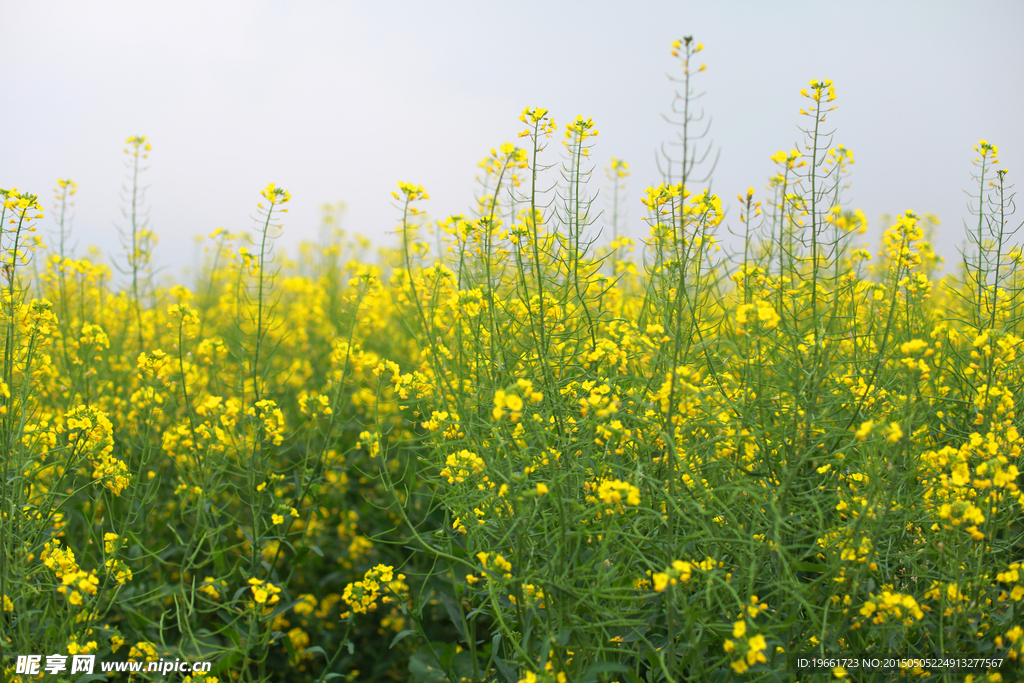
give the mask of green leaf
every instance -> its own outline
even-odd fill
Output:
[[[408,636],[416,633],[416,631],[411,629],[405,629],[396,634],[389,646],[389,649],[393,648],[396,644]]]
[[[463,641],[467,640],[461,614],[458,603],[456,603],[455,599],[445,593],[441,593],[440,597],[444,606],[460,637]]]
[[[453,659],[458,649],[458,643],[452,642],[447,645],[439,658],[440,665],[446,670],[450,668]]]
[[[271,634],[272,642],[279,637],[282,639],[290,659],[294,661],[297,657],[297,655],[292,639],[285,634],[276,631]]]
[[[517,671],[504,662],[500,657],[494,657],[493,661],[504,678],[510,683],[516,683],[520,680]]]
[[[516,671],[505,663],[498,655],[501,638],[501,633],[496,633],[492,639],[491,655],[491,659],[508,683],[517,683],[519,679]]]
[[[447,683],[447,675],[437,665],[430,653],[423,651],[415,653],[410,659],[409,670],[413,679],[419,683]]]
[[[623,664],[614,662],[597,662],[587,667],[582,678],[582,683],[596,683],[599,674],[608,672],[623,673],[630,671],[629,667]]]

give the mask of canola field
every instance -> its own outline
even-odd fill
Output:
[[[374,681],[537,683],[839,680],[1018,681],[1024,652],[1024,530],[1020,484],[1024,382],[1024,255],[1014,241],[1013,192],[995,146],[983,140],[963,157],[975,166],[968,239],[961,261],[942,267],[932,247],[938,220],[909,210],[886,224],[881,244],[867,244],[864,214],[843,203],[852,151],[833,143],[827,115],[838,103],[832,82],[812,81],[802,92],[803,147],[777,153],[767,186],[724,201],[701,186],[700,138],[688,136],[699,44],[687,37],[672,46],[680,74],[681,150],[661,184],[643,191],[644,232],[620,225],[618,200],[629,166],[615,159],[606,171],[615,191],[598,194],[595,122],[582,116],[558,125],[546,109],[526,108],[520,137],[491,151],[481,166],[477,207],[467,214],[429,222],[425,187],[398,183],[397,244],[378,252],[337,230],[337,212],[324,213],[330,238],[289,255],[277,247],[291,196],[273,183],[262,190],[252,231],[209,235],[204,265],[189,285],[161,286],[153,272],[156,237],[142,218],[140,173],[150,147],[145,137],[128,139],[131,208],[117,267],[66,252],[65,215],[74,201],[75,183],[59,181],[53,216],[60,235],[42,240],[42,201],[17,189],[3,191],[0,416],[3,469],[0,520],[0,649],[4,681],[182,680],[188,683]],[[19,672],[18,656],[55,654],[103,660],[210,662],[210,672],[189,674]],[[864,657],[974,658],[974,664],[864,668]]]

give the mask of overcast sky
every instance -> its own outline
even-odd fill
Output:
[[[345,228],[387,244],[398,216],[389,193],[399,180],[422,184],[432,197],[425,207],[433,218],[470,211],[478,160],[523,128],[516,118],[525,106],[546,106],[561,126],[580,113],[598,124],[593,191],[607,185],[601,169],[613,155],[631,163],[628,211],[633,234],[643,233],[640,193],[660,181],[654,151],[675,132],[661,117],[671,105],[678,64],[669,54],[671,41],[689,34],[704,43],[703,105],[713,120],[711,134],[720,156],[712,188],[728,200],[752,184],[763,197],[773,153],[800,140],[799,91],[810,79],[833,79],[840,108],[828,117],[838,141],[855,152],[849,205],[863,209],[878,230],[877,216],[911,210],[937,213],[943,222],[939,252],[953,257],[961,241],[974,144],[982,137],[1000,146],[1000,158],[1013,180],[1024,156],[1024,39],[1024,1],[976,1],[650,2],[268,2],[264,1],[6,2],[0,56],[7,84],[0,119],[0,186],[38,193],[49,210],[56,178],[73,178],[79,185],[73,228],[80,244],[116,251],[124,173],[124,138],[145,134],[154,145],[146,178],[152,226],[160,237],[156,261],[175,267],[192,262],[194,234],[250,228],[260,189],[273,181],[293,194],[282,244],[316,237],[321,203],[346,201]]]

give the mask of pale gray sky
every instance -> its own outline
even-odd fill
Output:
[[[268,2],[264,1],[72,2],[6,2],[0,56],[8,84],[0,117],[0,185],[39,193],[47,209],[57,177],[79,183],[74,229],[80,244],[116,251],[125,137],[146,134],[153,145],[148,176],[152,226],[161,238],[156,260],[165,265],[188,264],[193,254],[192,236],[222,226],[234,231],[250,228],[260,188],[273,181],[293,194],[282,244],[316,236],[320,203],[342,200],[350,205],[345,227],[385,243],[398,218],[389,193],[399,180],[422,184],[432,197],[426,208],[434,218],[470,210],[479,159],[523,128],[516,118],[525,106],[546,106],[561,126],[580,113],[597,123],[595,190],[605,185],[602,167],[612,155],[630,162],[629,211],[633,234],[642,234],[641,190],[659,181],[654,150],[675,134],[660,116],[670,108],[678,62],[668,55],[672,40],[691,34],[705,45],[706,72],[699,79],[720,158],[712,187],[728,201],[751,184],[761,193],[773,166],[768,156],[800,140],[799,91],[811,78],[834,80],[840,108],[828,119],[838,130],[835,140],[855,151],[850,205],[864,209],[876,231],[879,213],[934,212],[944,221],[939,252],[952,257],[961,240],[974,143],[981,137],[997,144],[1012,180],[1023,167],[1024,1],[990,1],[632,2]]]

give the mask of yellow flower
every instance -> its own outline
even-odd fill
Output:
[[[281,589],[268,582],[251,577],[248,581],[252,592],[254,601],[259,604],[264,605],[272,605],[278,603]]]
[[[294,648],[299,652],[301,652],[310,645],[310,636],[302,629],[297,627],[292,629],[288,632],[288,636]]]
[[[904,433],[897,422],[891,422],[889,426],[885,431],[886,437],[886,442],[893,443],[900,440],[904,435]]]
[[[104,549],[107,554],[112,553],[116,551],[117,547],[117,542],[119,538],[118,534],[112,533],[106,533],[104,536]]]
[[[875,424],[873,420],[869,420],[862,423],[859,429],[855,433],[855,437],[860,441],[865,441],[870,434]]]
[[[752,666],[757,662],[766,663],[767,659],[763,653],[767,646],[764,636],[760,634],[753,637],[748,640],[748,651],[746,655],[747,663]]]
[[[902,353],[905,355],[910,355],[928,348],[927,342],[919,339],[916,339],[903,343],[900,348]]]
[[[733,661],[730,666],[738,673],[743,674],[750,668],[744,659]]]
[[[456,453],[449,454],[446,459],[446,467],[440,471],[440,475],[446,478],[450,484],[462,483],[471,477],[484,471],[486,463],[475,453],[464,449]]]
[[[284,204],[290,200],[290,194],[285,190],[276,186],[274,183],[270,183],[265,189],[261,191],[261,195],[270,202],[271,205]]]
[[[615,506],[614,509],[609,507],[608,512],[616,511],[623,512],[622,505],[624,499],[629,506],[638,506],[640,503],[640,493],[639,488],[632,484],[617,479],[615,480],[605,480],[600,483],[597,488],[598,499],[609,505]]]
[[[746,334],[746,327],[756,322],[762,330],[771,330],[776,328],[781,318],[769,302],[758,299],[751,303],[738,306],[735,313],[735,318],[737,325],[737,331],[741,334]]]
[[[130,649],[129,655],[129,659],[134,660],[143,659],[146,661],[157,661],[159,656],[155,647],[153,644],[145,641],[141,641]]]
[[[220,599],[221,595],[214,584],[214,580],[210,577],[206,577],[203,584],[200,586],[199,591],[205,594],[212,599]]]

